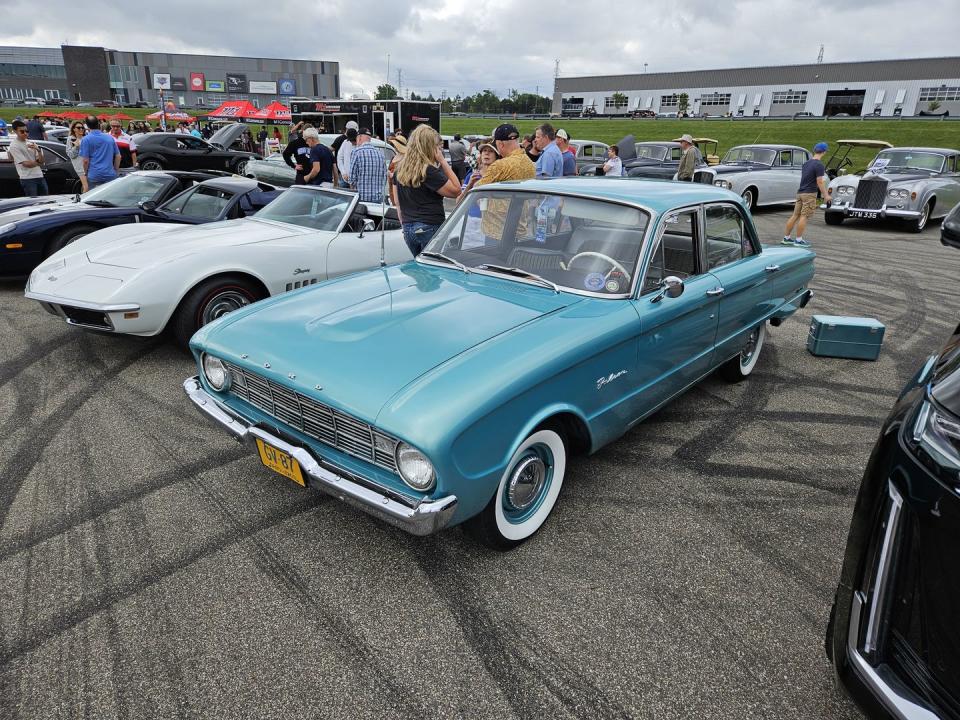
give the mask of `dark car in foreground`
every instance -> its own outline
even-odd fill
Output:
[[[166,223],[197,224],[242,217],[257,211],[277,196],[280,190],[264,183],[232,176],[222,177],[203,173],[138,171],[94,189],[76,199],[32,206],[0,214],[0,276],[17,276],[27,274],[45,258],[79,238],[103,228],[132,223]]]
[[[843,566],[827,632],[826,649],[841,683],[870,718],[937,720],[960,718],[960,552],[960,325],[941,352],[930,357],[904,389],[882,429],[867,466],[854,509]]]
[[[64,144],[56,140],[42,141],[37,139],[36,143],[43,153],[44,158],[43,173],[51,193],[74,193],[80,191],[80,182],[72,163],[67,156]],[[6,198],[23,196],[23,192],[15,165],[9,155],[8,149],[11,138],[3,136],[0,140],[0,197]]]
[[[221,148],[205,140],[186,134],[153,132],[137,134],[133,138],[137,148],[138,163],[140,168],[146,170],[161,170],[165,169],[186,170],[218,170],[243,175],[248,161],[262,158],[259,154]]]
[[[960,249],[960,203],[957,203],[944,219],[941,228],[941,241],[944,246],[951,246]]]

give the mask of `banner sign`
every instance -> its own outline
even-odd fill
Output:
[[[296,81],[293,79],[284,78],[279,80],[278,84],[279,86],[279,95],[296,95]]]
[[[183,77],[172,77],[171,82],[170,89],[182,91],[187,89],[186,79]]]
[[[339,112],[341,108],[340,105],[333,105],[325,103],[314,103],[314,112]]]
[[[153,76],[153,86],[155,89],[166,90],[171,90],[171,78],[170,74],[154,73]]]
[[[203,92],[205,88],[204,81],[204,74],[197,72],[190,72],[190,90],[196,92]]]
[[[275,95],[277,94],[277,82],[257,81],[249,81],[249,93],[255,93]]]
[[[217,80],[216,81],[210,80],[205,80],[205,87],[207,92],[218,92],[222,93],[226,91],[225,88],[225,82]]]
[[[227,92],[234,93],[247,93],[247,78],[245,74],[226,74],[226,86]]]

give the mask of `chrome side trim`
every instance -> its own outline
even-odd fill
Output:
[[[118,304],[114,305],[89,302],[62,298],[55,296],[42,293],[33,292],[28,290],[23,294],[26,298],[53,305],[64,305],[70,307],[107,313],[114,312],[133,312],[140,311],[141,306],[136,304]]]
[[[902,514],[903,498],[893,484],[888,481],[888,492],[892,503],[877,566],[876,578],[871,589],[871,603],[861,590],[854,593],[848,629],[847,654],[854,669],[871,691],[897,720],[940,720],[934,713],[902,694],[903,689],[895,689],[889,680],[897,680],[891,673],[884,673],[871,665],[859,649],[865,609],[867,613],[866,630],[864,634],[864,650],[869,653],[877,649],[879,630],[885,606],[893,551]]]
[[[241,443],[253,443],[257,438],[296,458],[305,474],[312,480],[311,485],[345,502],[409,533],[420,536],[432,534],[444,528],[451,520],[458,502],[456,496],[451,495],[431,501],[424,501],[408,505],[387,494],[375,491],[318,462],[306,449],[290,444],[261,428],[251,424],[238,414],[221,404],[204,389],[195,375],[183,382],[185,392],[199,412],[220,427],[227,430]]]

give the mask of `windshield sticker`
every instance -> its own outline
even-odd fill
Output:
[[[597,272],[591,272],[584,277],[584,287],[588,290],[596,292],[601,290],[604,286],[604,277],[603,273]]]
[[[870,172],[878,173],[882,172],[884,168],[888,166],[890,161],[889,158],[879,158],[881,159],[876,159],[870,168]]]
[[[616,293],[620,290],[620,285],[618,281],[613,279],[609,279],[605,285],[605,289],[610,293]]]

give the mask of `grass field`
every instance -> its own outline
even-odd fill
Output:
[[[835,120],[773,121],[664,120],[565,119],[549,121],[556,127],[564,127],[573,139],[585,139],[614,143],[631,133],[637,141],[672,140],[685,133],[698,137],[708,137],[718,140],[720,155],[733,146],[756,143],[785,143],[810,148],[821,139],[832,145],[839,139],[867,139],[884,140],[896,146],[918,146],[960,148],[960,122],[912,120]],[[501,121],[491,118],[445,118],[442,122],[443,134],[471,134],[490,133]],[[859,150],[851,154],[855,166],[861,166],[874,157],[875,151]],[[522,133],[531,133],[543,120],[518,120],[513,122]]]

